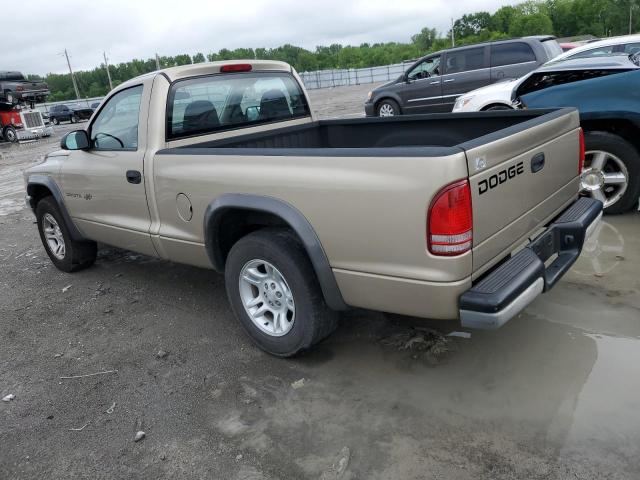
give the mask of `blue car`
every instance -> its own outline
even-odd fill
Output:
[[[578,108],[585,135],[586,156],[581,178],[582,192],[603,202],[606,214],[623,213],[638,204],[640,188],[640,54],[568,61],[547,65],[534,72],[519,85],[514,92],[515,102],[523,108],[545,108],[571,106]]]

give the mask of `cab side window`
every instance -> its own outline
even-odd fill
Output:
[[[411,80],[417,80],[431,77],[440,75],[440,56],[430,57],[431,58],[426,59],[411,70],[407,77]]]
[[[138,146],[138,132],[140,105],[143,87],[139,85],[119,92],[109,99],[100,111],[90,128],[90,139],[92,148],[99,150],[136,150]]]

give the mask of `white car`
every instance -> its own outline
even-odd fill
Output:
[[[579,47],[574,48],[565,52],[546,63],[556,62],[571,58],[586,58],[603,56],[621,54],[633,54],[640,51],[640,34],[635,34],[608,38],[601,40],[587,43]]]
[[[512,91],[524,77],[520,79],[512,79],[494,84],[471,91],[459,97],[454,105],[453,112],[464,112],[511,109],[516,107],[512,104]],[[586,58],[630,54],[640,52],[640,35],[636,34],[609,38],[594,42],[572,49],[556,57],[541,67],[570,59]]]
[[[453,112],[467,112],[497,110],[505,110],[515,108],[512,103],[512,93],[515,86],[519,84],[520,79],[510,79],[504,81],[495,83],[472,91],[458,97],[453,108]]]

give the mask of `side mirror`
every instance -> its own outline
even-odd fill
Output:
[[[260,115],[260,111],[258,106],[248,106],[246,109],[245,113],[247,118],[247,121],[251,122],[256,121],[258,120]]]
[[[85,150],[89,149],[89,139],[86,130],[77,130],[68,133],[62,138],[61,143],[61,148],[64,150]]]

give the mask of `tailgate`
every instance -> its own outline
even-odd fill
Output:
[[[556,214],[571,201],[577,197],[579,181],[578,171],[579,151],[579,117],[576,109],[560,109],[461,145],[466,151],[472,194],[473,216],[473,273],[477,276],[503,257]]]

